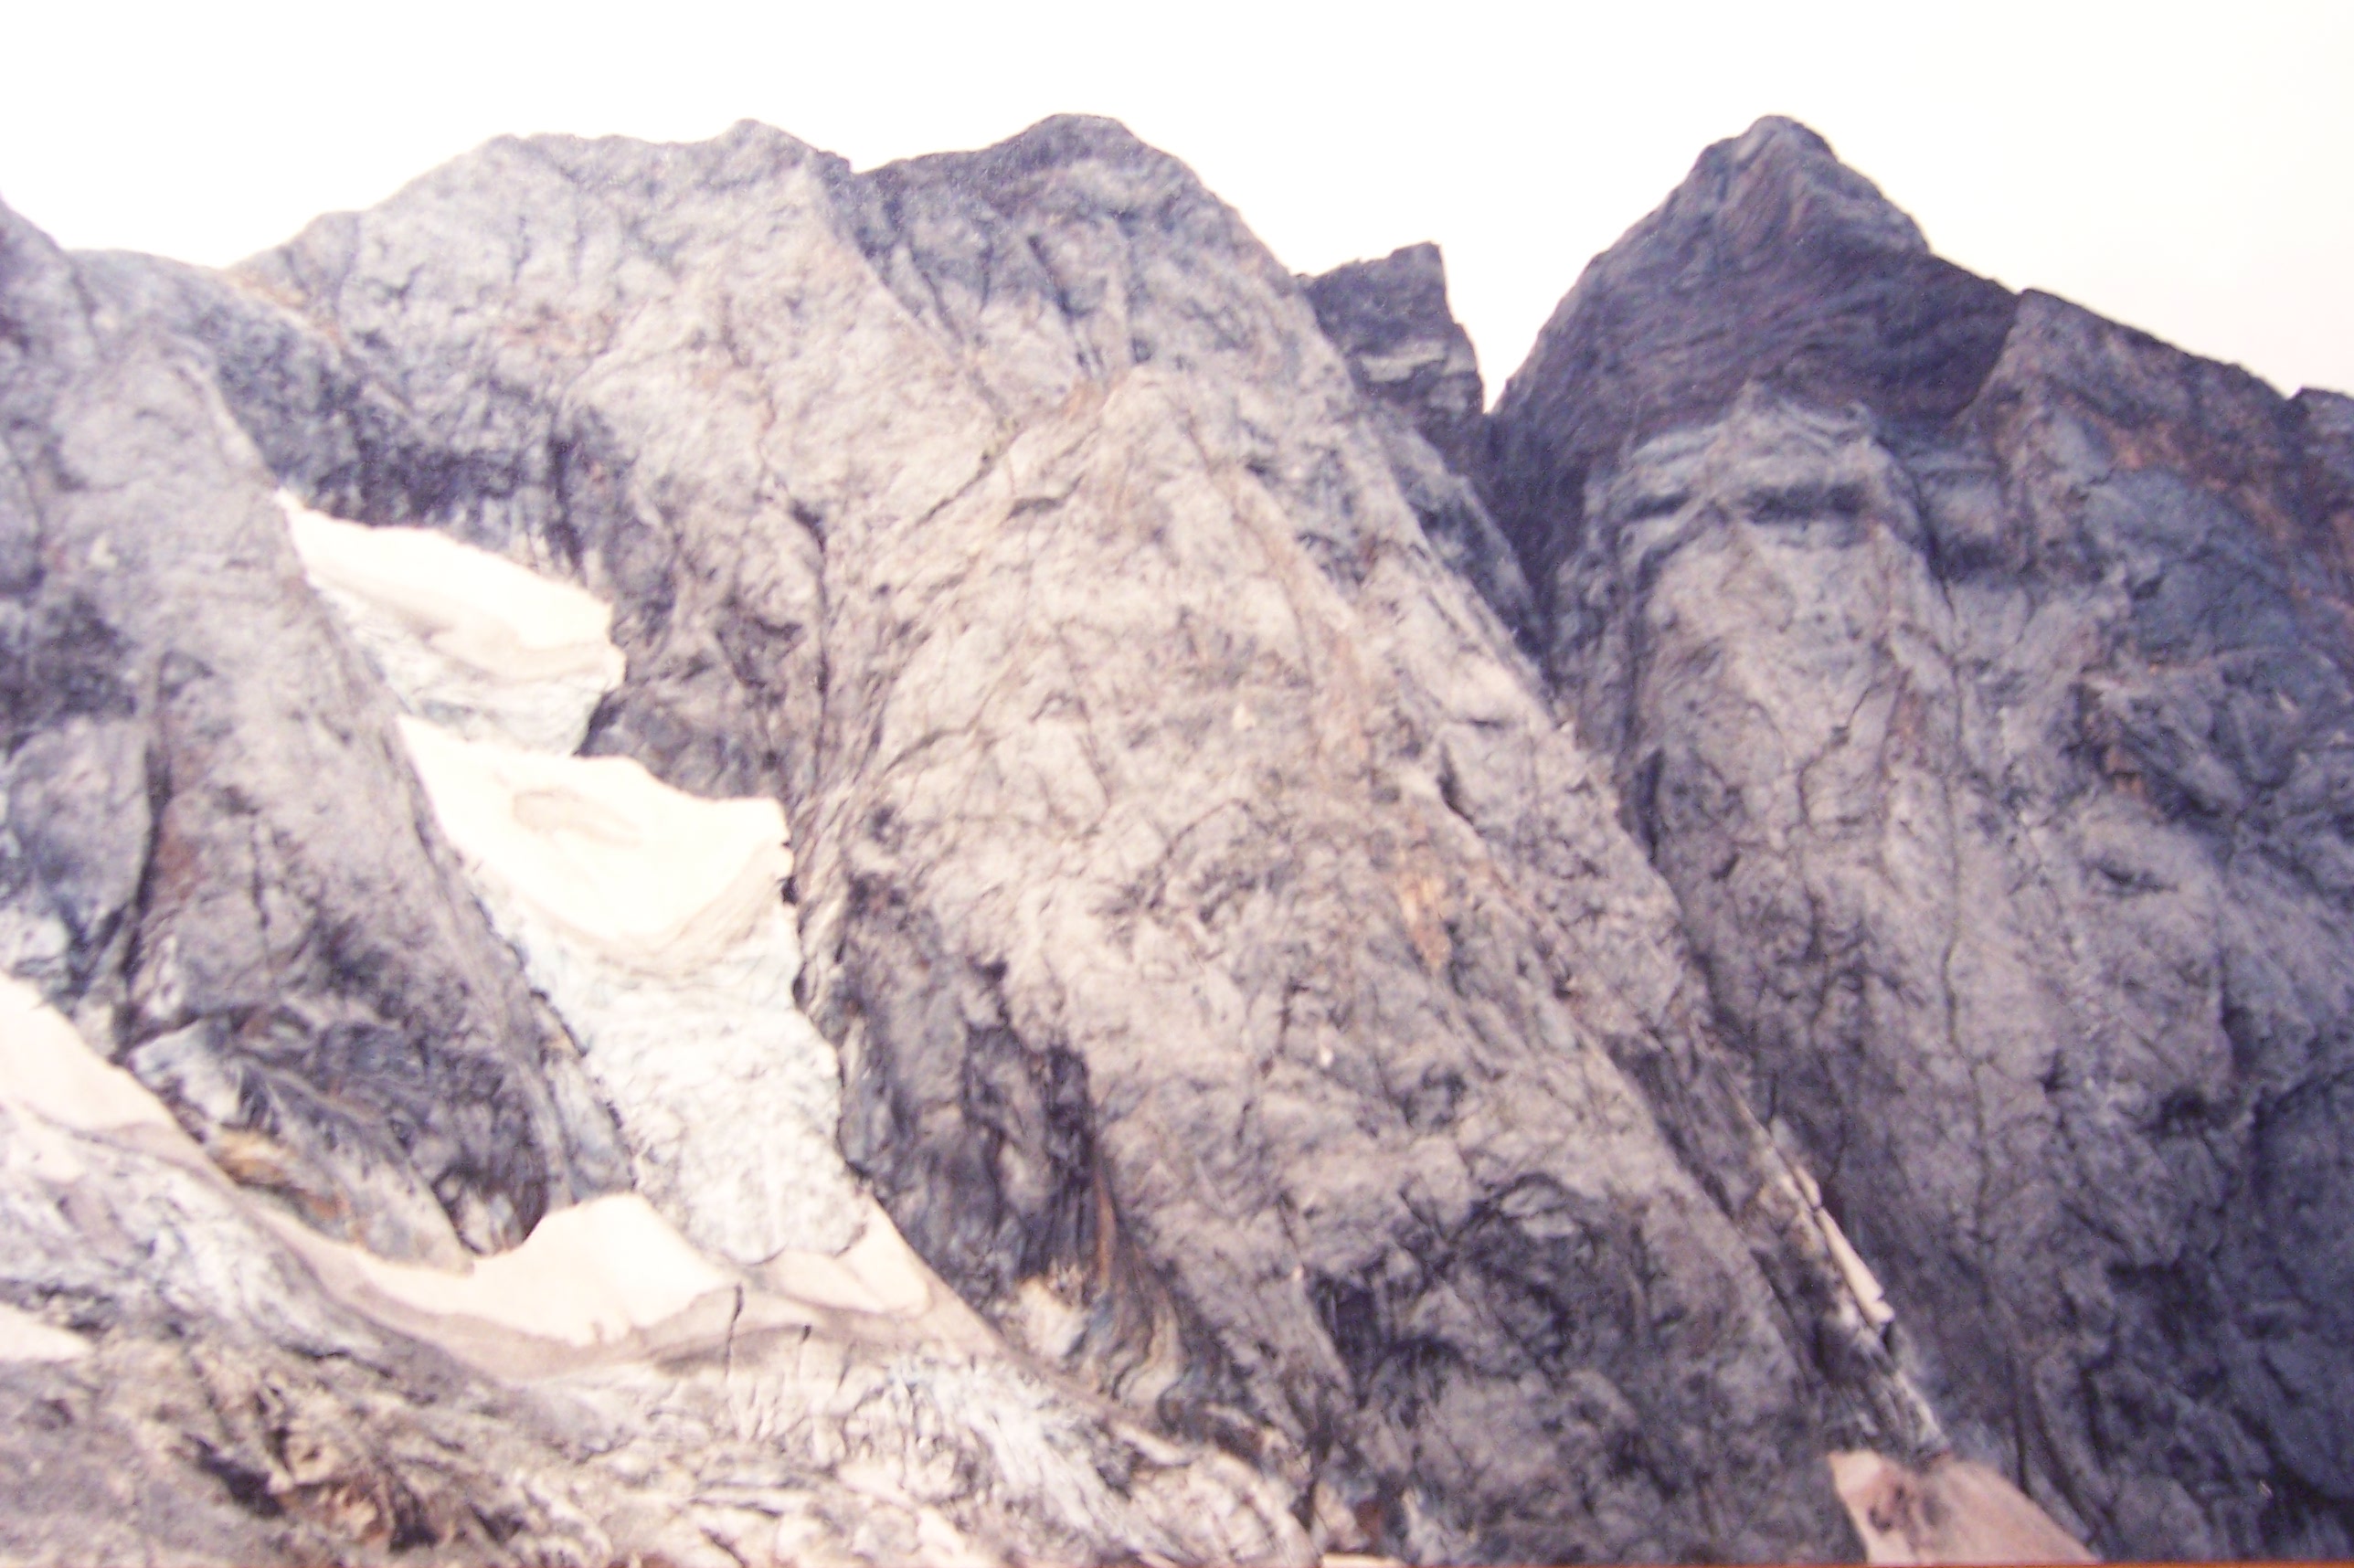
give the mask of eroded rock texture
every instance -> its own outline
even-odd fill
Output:
[[[0,219],[0,538],[7,825],[0,848],[0,919],[8,961],[167,1098],[216,1150],[328,1229],[394,1255],[450,1260],[516,1242],[546,1210],[622,1181],[610,1128],[587,1092],[570,1049],[456,877],[392,734],[390,706],[307,590],[262,469],[193,355],[163,334],[94,302],[74,265],[12,214]]]
[[[2348,541],[2354,538],[2354,404],[2270,391],[2057,302],[1970,277],[1802,128],[1762,122],[1588,270],[1490,418],[1430,247],[1296,280],[1182,166],[1102,121],[1058,119],[994,148],[863,172],[755,124],[699,145],[504,139],[224,274],[128,255],[65,259],[12,219],[0,257],[9,657],[7,959],[172,1107],[203,1151],[41,1119],[0,1188],[22,1343],[89,1351],[4,1359],[27,1422],[111,1400],[7,1550],[49,1556],[111,1468],[204,1503],[121,1513],[125,1553],[614,1558],[1303,1559],[1319,1549],[1513,1561],[1855,1555],[1828,1455],[1911,1477],[1987,1464],[2108,1551],[2346,1550],[2344,1127]],[[602,969],[557,972],[545,931],[484,918],[397,738],[395,688],[417,715],[463,704],[394,611],[340,630],[296,563],[271,486],[338,518],[431,526],[594,594],[626,662],[581,743],[700,797],[774,800],[790,819],[801,1008],[841,1059],[840,1154],[863,1187],[777,1191],[745,1126],[694,1150],[677,1105],[716,1115],[758,1072],[759,987],[714,988],[677,1053]],[[695,1288],[601,1348],[539,1330],[386,1307],[377,1255],[527,1271],[589,1215],[642,1202]],[[118,1374],[174,1336],[244,1347],[237,1383],[169,1371],[153,1401]],[[683,1182],[718,1160],[779,1224],[719,1224]],[[169,1188],[212,1217],[104,1221]]]
[[[630,674],[593,724],[588,749],[626,750],[690,789],[779,792],[792,815],[810,1014],[844,1054],[843,1148],[928,1260],[1023,1342],[1176,1431],[1212,1436],[1286,1479],[1327,1540],[1438,1556],[1809,1555],[1854,1549],[1820,1457],[1841,1444],[1917,1448],[1929,1430],[1846,1288],[1780,1158],[1742,1106],[1708,1033],[1669,895],[1617,822],[1609,789],[1555,726],[1506,626],[1447,565],[1472,540],[1510,616],[1517,572],[1477,498],[1415,420],[1366,399],[1299,287],[1182,167],[1100,122],[1054,121],[1000,148],[858,175],[779,134],[747,125],[707,145],[504,142],[220,280],[123,259],[93,268],[127,306],[201,341],[254,443],[312,503],[380,521],[429,521],[610,596]]]
[[[1472,582],[1516,637],[1526,642],[1533,634],[1533,603],[1519,557],[1479,500],[1472,483],[1484,452],[1484,395],[1472,344],[1447,307],[1443,265],[1437,246],[1424,244],[1401,249],[1380,260],[1350,263],[1302,282],[1320,327],[1341,355],[1369,405],[1366,413],[1403,493],[1440,557]]]
[[[1725,1039],[1746,1061],[1751,1102],[1820,1177],[1831,1208],[1888,1289],[1935,1404],[1966,1451],[1999,1464],[2105,1551],[2139,1554],[2344,1553],[2354,1491],[2347,1172],[2349,981],[2346,399],[2310,392],[2295,400],[2043,294],[2013,295],[1931,258],[1914,228],[1802,127],[1772,121],[1706,153],[1685,186],[1586,271],[1498,405],[1484,482],[1535,581],[1548,679],[1616,771],[1626,819],[1674,890]]]
[[[571,1046],[462,882],[396,732],[394,698],[305,583],[267,472],[205,372],[219,340],[177,340],[171,317],[105,302],[109,263],[83,267],[0,212],[0,407],[6,418],[8,814],[10,979],[0,984],[0,1545],[9,1561],[671,1563],[1167,1560],[1300,1563],[1310,1553],[1287,1488],[1234,1457],[1168,1437],[1017,1358],[926,1275],[879,1215],[841,1258],[785,1252],[751,1273],[694,1252],[636,1194],[592,1196],[630,1174]]]

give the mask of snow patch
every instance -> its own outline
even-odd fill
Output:
[[[362,650],[408,708],[472,737],[503,736],[526,746],[568,753],[578,747],[598,702],[622,681],[626,659],[609,639],[610,609],[581,588],[544,577],[501,556],[419,527],[369,527],[313,512],[282,491],[278,498],[308,577],[343,619]]]
[[[37,1317],[5,1303],[0,1303],[0,1361],[53,1361],[77,1359],[88,1353],[89,1344],[80,1335],[52,1327]]]
[[[519,1246],[458,1273],[385,1260],[355,1245],[328,1240],[287,1220],[270,1225],[325,1277],[340,1274],[420,1312],[476,1318],[535,1336],[579,1344],[601,1342],[670,1319],[695,1299],[734,1283],[634,1193],[599,1199],[547,1214]],[[60,1149],[44,1149],[50,1180],[73,1181],[84,1172],[70,1152],[71,1134],[113,1134],[142,1128],[160,1128],[197,1168],[208,1168],[162,1103],[130,1074],[101,1059],[69,1021],[24,981],[0,975],[0,1105],[17,1115],[21,1132],[28,1114]],[[0,1304],[0,1359],[62,1359],[88,1349],[81,1340]],[[248,1212],[278,1219],[250,1202]]]
[[[101,1058],[63,1014],[50,1007],[36,988],[20,980],[0,975],[0,1101],[13,1109],[31,1111],[54,1126],[91,1133],[145,1124],[178,1129],[160,1102],[130,1074]]]
[[[855,1243],[836,1256],[806,1250],[782,1251],[758,1272],[761,1282],[778,1294],[807,1303],[879,1315],[911,1317],[924,1313],[935,1304],[931,1273],[908,1245],[886,1213],[869,1200],[863,1200],[864,1228]]]
[[[313,514],[281,493],[291,534],[312,578],[407,709],[399,726],[417,773],[493,924],[523,958],[529,979],[570,1029],[631,1151],[636,1188],[695,1244],[748,1267],[789,1253],[839,1254],[866,1229],[857,1188],[838,1153],[839,1069],[832,1049],[796,1009],[791,990],[801,961],[793,917],[779,887],[791,867],[783,813],[772,800],[701,800],[661,783],[633,759],[573,757],[596,702],[621,678],[622,657],[607,640],[610,611],[588,594],[426,530],[366,527]]]
[[[656,975],[683,977],[708,968],[749,936],[780,903],[780,883],[791,867],[781,810],[768,800],[705,800],[662,784],[636,761],[621,758],[580,758],[528,751],[495,741],[469,740],[418,718],[403,717],[400,729],[443,827],[463,855],[496,876],[505,891],[552,928],[613,962]]]
[[[1871,1450],[1848,1450],[1827,1456],[1834,1487],[1865,1545],[1868,1563],[1879,1565],[1951,1563],[2065,1563],[2096,1562],[2094,1556],[2006,1478],[1983,1465],[1944,1454],[1915,1470]]]
[[[1865,1321],[1876,1330],[1893,1321],[1895,1314],[1873,1272],[1858,1254],[1823,1202],[1819,1184],[1804,1166],[1792,1160],[1787,1166],[1811,1215],[1820,1228],[1826,1245]]]
[[[698,1244],[748,1267],[790,1250],[836,1254],[861,1234],[857,1190],[838,1153],[839,1069],[832,1049],[794,1005],[792,991],[801,955],[779,884],[791,866],[781,810],[770,800],[704,800],[664,786],[631,759],[560,758],[457,736],[417,718],[400,722],[418,772],[495,927],[524,958],[528,977],[570,1028],[631,1153],[637,1187]]]
[[[368,1286],[404,1306],[436,1316],[473,1318],[535,1337],[583,1346],[610,1342],[672,1319],[706,1294],[733,1288],[735,1281],[700,1254],[640,1196],[634,1193],[606,1196],[548,1213],[521,1245],[504,1253],[479,1259],[466,1274],[389,1261],[346,1244],[326,1243]]]

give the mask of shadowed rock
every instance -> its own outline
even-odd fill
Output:
[[[1321,327],[1347,363],[1402,492],[1442,559],[1471,582],[1519,641],[1532,647],[1534,605],[1520,562],[1471,483],[1482,441],[1483,393],[1470,340],[1447,308],[1443,266],[1436,245],[1405,248],[1381,260],[1350,263],[1302,283]]]
[[[624,1181],[610,1126],[588,1096],[567,1042],[461,885],[391,732],[391,708],[306,588],[263,470],[191,354],[90,300],[72,263],[14,215],[0,214],[0,555],[9,562],[0,609],[0,726],[5,726],[7,835],[0,844],[0,936],[11,970],[36,981],[210,1139],[234,1142],[241,1168],[330,1233],[361,1237],[387,1255],[444,1259],[514,1243],[548,1209]]]
[[[1748,1061],[1750,1102],[1820,1175],[1828,1203],[1886,1288],[1933,1401],[1964,1453],[1994,1465],[2105,1551],[2137,1555],[2335,1554],[2348,1550],[2354,1438],[2346,1423],[2354,1232],[2333,1191],[2354,1143],[2338,1090],[2354,1023],[2345,800],[2350,790],[2344,399],[2311,392],[2290,403],[2237,368],[2203,362],[2047,295],[2009,296],[1926,255],[1914,228],[1799,127],[1768,122],[1705,154],[1684,188],[1586,271],[1497,408],[1485,487],[1538,577],[1548,673],[1584,736],[1613,758],[1626,818],[1675,891],[1724,1036]]]
[[[1558,307],[1499,400],[1482,473],[1483,491],[1513,540],[1539,600],[1549,605],[1555,566],[1578,546],[1590,479],[1654,433],[1717,418],[1752,381],[1831,408],[1859,402],[1894,424],[1938,423],[1969,402],[2002,344],[2013,306],[2008,291],[1931,255],[1917,227],[1803,125],[1767,117],[1741,137],[1711,146],[1670,198],[1590,265]]]
[[[1449,310],[1439,248],[1427,243],[1402,249],[1381,260],[1348,263],[1302,283],[1322,329],[1345,357],[1362,391],[1398,409],[1454,470],[1468,472],[1478,443],[1485,400],[1472,344]]]

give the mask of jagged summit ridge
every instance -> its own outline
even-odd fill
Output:
[[[2047,294],[2008,292],[1938,260],[1810,135],[1775,122],[1712,150],[1670,201],[1589,268],[1496,407],[1481,486],[1530,568],[1545,673],[1587,742],[1611,758],[1626,820],[1669,882],[1752,1103],[1805,1158],[1915,1341],[1922,1383],[1965,1454],[2001,1455],[2034,1498],[2108,1552],[2229,1553],[2342,1551],[2347,1448],[2310,1393],[2348,1375],[2318,1345],[2345,1336],[2335,1279],[2350,1244],[2257,1194],[2318,1190],[2354,1135],[2326,1102],[2349,1015],[2345,833],[2313,810],[2354,780],[2343,727],[2354,673],[2329,398],[2284,399],[2238,368],[2205,362]]]
[[[7,1102],[46,1154],[2,1166],[0,1395],[88,1413],[38,1442],[63,1479],[0,1512],[6,1541],[70,1541],[71,1499],[143,1477],[132,1553],[1426,1561],[2344,1549],[2342,1111],[2353,850],[2343,556],[2353,471],[2339,403],[2292,402],[2047,297],[2001,290],[1935,260],[1914,225],[1786,120],[1709,149],[1691,179],[1581,278],[1490,418],[1435,247],[1301,281],[1182,165],[1108,121],[864,171],[751,122],[709,143],[505,139],[225,274],[133,257],[64,258],[17,233],[0,260],[1,909],[14,968],[195,1134],[169,1160]],[[270,493],[370,524],[426,524],[611,608],[563,691],[491,692],[366,607],[347,626],[303,584]],[[599,1348],[481,1331],[306,1285],[334,1245],[506,1278],[628,1213],[702,1294]],[[649,845],[691,820],[742,819],[741,876],[694,964],[572,949],[567,842],[648,876]],[[403,702],[579,750],[466,785]],[[211,1215],[196,1276],[283,1279],[281,1311],[192,1291],[175,1213]]]
[[[2015,303],[2008,291],[1932,256],[1917,228],[1861,175],[1839,164],[1823,140],[1792,121],[1766,119],[1739,138],[1712,146],[1668,201],[1586,268],[1497,401],[1483,490],[1515,544],[1539,597],[1582,517],[1587,475],[1651,434],[1717,416],[1753,380],[1834,408],[1858,402],[1895,424],[1937,423],[1960,410],[1983,381],[2007,333]]]

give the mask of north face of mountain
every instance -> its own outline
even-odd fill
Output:
[[[1482,487],[1532,574],[1549,685],[1610,761],[1626,819],[1673,889],[1724,1041],[1746,1061],[1749,1101],[1808,1164],[1918,1348],[1925,1389],[1965,1453],[1998,1463],[2104,1551],[2135,1555],[2344,1553],[2350,1539],[2354,1223],[2338,1202],[2353,1144],[2342,1083],[2353,1034],[2349,711],[2347,399],[2316,392],[2294,399],[2044,294],[2013,295],[1929,256],[1914,227],[1801,127],[1773,120],[1709,151],[1670,200],[1587,270],[1497,406]]]

